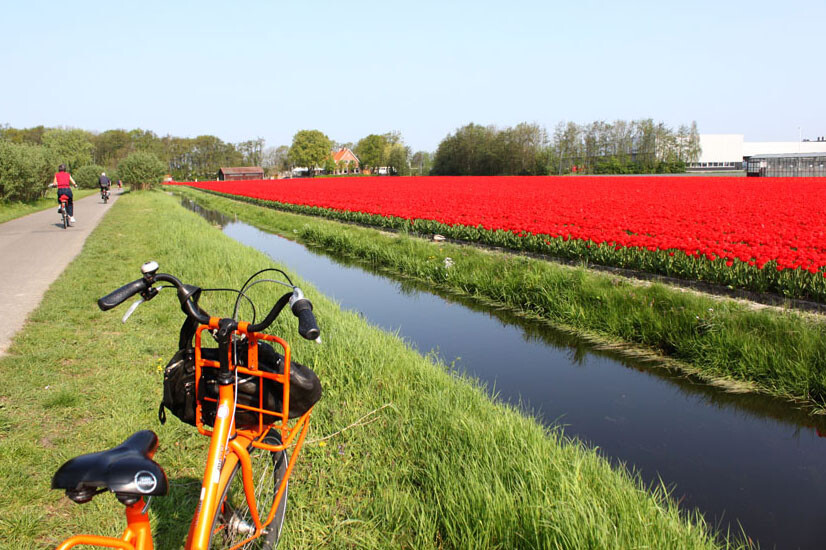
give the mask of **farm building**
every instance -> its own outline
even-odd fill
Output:
[[[826,155],[826,137],[819,137],[814,140],[807,140],[776,142],[755,142],[745,141],[743,134],[700,134],[700,141],[701,153],[698,160],[688,165],[689,171],[740,171],[746,169],[746,159],[757,156],[791,156],[799,154],[822,156]]]
[[[220,181],[243,180],[259,180],[264,178],[264,170],[260,167],[223,167],[219,169],[217,179]]]
[[[822,153],[763,154],[747,157],[746,163],[746,175],[750,177],[826,177],[826,152]]]

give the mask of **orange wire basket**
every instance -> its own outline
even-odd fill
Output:
[[[239,327],[235,334],[246,336],[248,341],[247,367],[233,363],[231,350],[229,359],[230,369],[242,375],[258,378],[257,387],[258,406],[244,404],[236,401],[236,411],[247,411],[258,416],[256,426],[236,428],[235,432],[252,440],[252,446],[273,452],[281,451],[290,446],[297,435],[308,422],[312,407],[290,425],[289,420],[290,379],[290,348],[288,343],[277,336],[246,331],[247,323],[239,323]],[[203,421],[203,402],[218,403],[216,398],[206,396],[201,397],[200,387],[202,379],[203,369],[218,368],[220,362],[203,358],[201,351],[201,342],[202,332],[211,328],[205,325],[200,325],[195,334],[195,373],[197,402],[196,407],[196,427],[202,435],[211,436],[212,432]],[[276,343],[283,349],[283,374],[258,369],[258,344],[261,340]],[[266,386],[264,378],[282,384],[282,410],[273,410],[264,408]],[[280,432],[281,444],[275,445],[262,441],[270,431],[272,427]],[[296,452],[303,442],[298,441]]]

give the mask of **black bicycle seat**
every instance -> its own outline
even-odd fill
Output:
[[[108,489],[116,494],[119,500],[126,505],[134,504],[143,496],[165,495],[168,491],[168,483],[165,473],[161,467],[148,456],[158,447],[158,437],[153,431],[145,430],[135,433],[120,445],[109,450],[78,456],[64,463],[53,476],[52,489],[64,489],[68,497],[78,503],[88,502],[96,495]]]

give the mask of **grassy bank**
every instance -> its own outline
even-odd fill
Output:
[[[56,197],[54,191],[50,191],[49,196],[28,202],[4,202],[0,201],[0,223],[2,223],[36,212],[50,208],[57,207]],[[85,197],[98,192],[98,190],[82,189],[73,190],[74,201]]]
[[[394,336],[371,327],[355,313],[345,312],[304,284],[315,305],[325,344],[320,346],[293,338],[295,358],[316,368],[326,391],[314,414],[310,438],[292,481],[283,548],[659,548],[715,548],[700,518],[685,519],[659,489],[648,491],[623,470],[614,470],[597,453],[565,439],[559,431],[548,431],[514,410],[491,402],[480,388],[420,356]],[[98,497],[90,504],[78,506],[48,488],[51,475],[66,458],[119,443],[134,430],[151,427],[159,433],[162,445],[156,458],[166,469],[172,486],[171,495],[153,500],[152,515],[160,549],[180,548],[196,499],[207,440],[173,418],[162,427],[155,418],[161,394],[161,367],[174,350],[181,314],[174,298],[163,293],[121,326],[118,312],[101,313],[94,300],[118,285],[138,277],[138,265],[149,258],[186,281],[207,286],[237,286],[254,270],[273,264],[266,256],[233,242],[196,215],[176,206],[174,198],[158,193],[134,193],[120,199],[96,230],[117,239],[118,247],[111,249],[107,239],[90,238],[83,251],[49,291],[0,364],[5,384],[0,389],[0,540],[10,548],[47,548],[74,531],[120,532],[121,508],[109,494]],[[230,298],[206,295],[202,303],[210,312],[227,312]],[[295,336],[295,320],[290,317],[274,328],[283,335]],[[278,292],[259,284],[259,304],[272,299]]]
[[[764,392],[821,408],[826,406],[826,324],[791,311],[753,310],[748,304],[689,293],[660,284],[645,285],[603,273],[559,265],[518,255],[498,253],[462,246],[428,241],[315,218],[280,212],[194,190],[179,188],[175,189],[209,207],[229,212],[262,228],[300,238],[307,243],[323,247],[417,279],[486,300],[501,303],[583,333],[621,344],[630,343],[680,361],[685,369],[708,380],[735,382],[738,389]],[[445,258],[450,258],[451,267],[446,267]]]

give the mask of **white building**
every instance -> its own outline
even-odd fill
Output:
[[[701,153],[698,161],[690,164],[688,168],[693,171],[712,170],[716,171],[735,170],[742,170],[744,166],[744,161],[755,155],[776,155],[806,153],[813,153],[826,154],[826,137],[819,137],[816,141],[764,142],[745,142],[743,134],[699,134]]]

